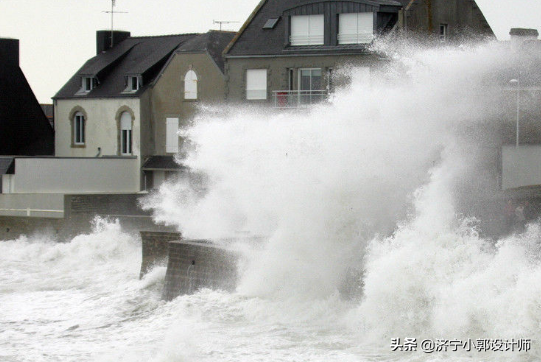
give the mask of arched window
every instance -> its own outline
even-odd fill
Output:
[[[192,70],[190,70],[186,73],[184,81],[184,99],[197,99],[197,88],[198,84],[197,83],[198,81],[196,73]]]
[[[85,143],[85,118],[82,112],[78,112],[74,114],[73,125],[73,141],[74,145],[84,145]]]
[[[132,119],[131,115],[127,112],[123,112],[120,119],[120,133],[121,131],[120,138],[121,144],[120,151],[121,155],[132,155]]]

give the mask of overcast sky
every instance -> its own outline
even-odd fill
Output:
[[[0,37],[15,38],[20,39],[21,67],[40,103],[51,103],[51,98],[58,91],[86,60],[95,55],[95,31],[103,29],[110,29],[110,15],[102,12],[110,9],[112,0],[0,0]],[[213,20],[239,21],[236,23],[224,25],[223,29],[238,30],[260,0],[206,0],[190,1],[168,0],[116,0],[116,11],[125,11],[129,13],[115,15],[115,29],[128,30],[135,36],[173,34],[196,32],[205,32],[211,29],[218,29],[218,25],[213,24]],[[499,40],[507,40],[510,27],[529,27],[541,29],[541,0],[476,0]]]

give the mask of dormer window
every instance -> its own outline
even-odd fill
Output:
[[[130,76],[129,79],[129,90],[134,92],[138,90],[139,90],[140,86],[139,78],[136,76]]]
[[[299,15],[291,16],[291,28],[290,43],[292,46],[315,45],[324,45],[324,14],[318,15]]]
[[[126,89],[122,92],[125,93],[134,93],[138,91],[141,88],[142,84],[141,80],[139,76],[128,76],[127,79],[127,84]]]
[[[345,13],[339,14],[339,21],[338,44],[364,44],[372,42],[374,31],[374,14],[371,12],[365,12],[361,13]]]
[[[97,87],[97,79],[92,77],[82,77],[82,92],[88,93],[89,92],[95,88]]]

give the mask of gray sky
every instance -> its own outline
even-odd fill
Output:
[[[110,29],[110,15],[102,12],[110,9],[112,0],[0,0],[0,37],[20,38],[21,67],[40,103],[51,103],[50,99],[87,59],[95,55],[95,30]],[[116,14],[115,19],[115,29],[127,30],[136,36],[204,32],[210,29],[219,29],[212,20],[227,20],[240,22],[235,24],[224,25],[223,29],[238,30],[260,0],[206,0],[190,1],[168,0],[116,0],[116,11],[127,11],[127,14]],[[476,0],[499,40],[509,39],[508,32],[511,27],[529,27],[541,29],[541,0]]]

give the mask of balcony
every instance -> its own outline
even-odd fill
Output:
[[[327,90],[279,90],[277,91],[273,91],[272,93],[274,108],[285,109],[289,109],[306,108],[310,106],[327,100],[328,92]]]

